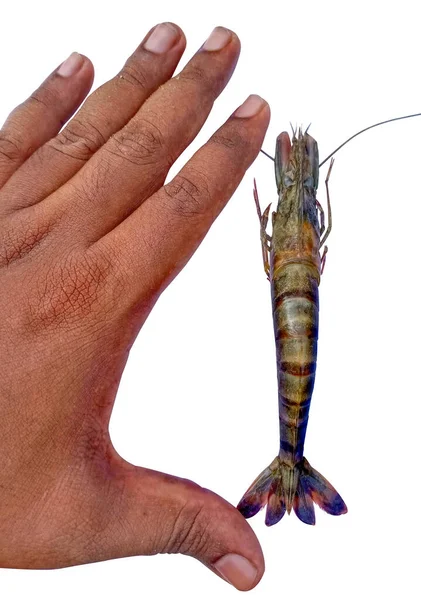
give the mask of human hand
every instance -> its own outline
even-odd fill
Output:
[[[240,182],[260,148],[269,120],[269,106],[257,97],[251,97],[190,160],[173,180],[163,185],[170,166],[195,137],[234,70],[241,46],[236,35],[219,27],[178,76],[169,80],[184,50],[185,36],[176,26],[166,24],[152,30],[116,77],[95,91],[64,129],[58,132],[87,95],[93,80],[93,66],[87,58],[76,54],[54,71],[33,95],[11,113],[0,134],[0,355],[0,567],[54,568],[132,555],[179,552],[193,556],[243,590],[254,588],[264,572],[263,556],[255,535],[239,512],[219,496],[189,481],[131,465],[117,454],[111,443],[108,428],[113,403],[131,345],[161,292],[185,265]]]

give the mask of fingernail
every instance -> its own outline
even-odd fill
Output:
[[[204,44],[202,49],[209,51],[216,51],[220,50],[226,46],[232,38],[232,32],[229,30],[219,26],[214,28],[210,35]]]
[[[245,557],[235,554],[227,554],[218,560],[213,566],[222,576],[226,580],[239,590],[244,591],[249,590],[253,585],[256,579],[257,574],[257,570]]]
[[[81,67],[84,61],[84,57],[77,52],[73,52],[59,67],[57,71],[57,74],[63,77],[70,77],[74,75]]]
[[[146,50],[156,54],[162,54],[171,49],[180,37],[180,31],[170,23],[161,23],[156,26],[143,45]]]
[[[233,116],[240,118],[249,118],[258,114],[263,107],[267,104],[265,100],[259,96],[254,94],[249,96],[243,104],[234,112]]]

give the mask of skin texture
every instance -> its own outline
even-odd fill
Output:
[[[178,27],[170,24],[176,36],[172,44],[160,53],[146,48],[151,31],[116,76],[93,93],[73,119],[69,120],[86,96],[93,82],[93,66],[87,57],[80,58],[78,71],[67,77],[55,70],[32,96],[10,114],[0,133],[0,452],[0,566],[16,568],[54,568],[133,555],[180,552],[194,557],[244,591],[255,586],[263,575],[264,563],[259,542],[241,514],[225,500],[192,482],[128,464],[113,448],[108,431],[109,419],[129,350],[159,295],[189,260],[259,152],[269,120],[269,107],[263,100],[257,111],[231,116],[170,182],[164,183],[169,167],[199,132],[213,105],[232,75],[241,49],[236,34],[219,30],[219,39],[226,37],[224,48],[201,48],[176,78],[170,79],[184,50],[186,37]]]

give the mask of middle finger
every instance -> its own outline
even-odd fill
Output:
[[[94,242],[115,227],[144,201],[162,186],[171,165],[197,134],[207,118],[214,101],[224,88],[233,73],[240,51],[240,42],[234,32],[218,27],[180,74],[159,88],[146,102],[125,127],[111,137],[108,141],[78,173],[75,177],[50,198],[49,202],[60,205],[60,214],[68,215],[72,225],[72,235],[83,236],[85,242]],[[68,223],[63,222],[64,229],[68,231]]]

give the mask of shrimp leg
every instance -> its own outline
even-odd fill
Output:
[[[322,235],[325,230],[325,216],[323,208],[318,200],[316,198],[316,204],[318,211],[319,209],[320,217],[320,236],[322,236]]]
[[[331,231],[332,225],[332,216],[330,199],[329,190],[328,184],[330,176],[334,161],[334,159],[332,158],[326,178],[325,182],[326,188],[327,197],[328,213],[328,226],[326,231],[320,241],[320,248],[324,244],[329,235]]]
[[[326,260],[326,256],[328,251],[328,247],[326,245],[323,250],[323,253],[321,259],[321,269],[320,273],[322,276],[325,266]]]
[[[254,185],[253,194],[260,223],[261,228],[260,233],[264,269],[268,279],[270,282],[270,272],[269,257],[271,237],[267,234],[266,229],[268,221],[269,213],[270,208],[271,204],[266,208],[262,215],[259,200],[256,183],[256,181],[254,178]]]

